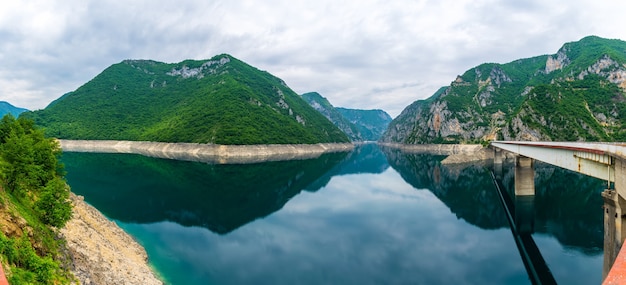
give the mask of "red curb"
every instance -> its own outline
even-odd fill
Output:
[[[606,278],[602,284],[605,285],[609,285],[626,284],[626,246],[623,246],[618,254],[618,255]]]
[[[0,266],[0,285],[9,285],[9,283],[7,279],[2,266]]]

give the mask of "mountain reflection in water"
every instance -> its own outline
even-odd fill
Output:
[[[317,159],[285,161],[237,165],[229,164],[219,165],[150,158],[138,155],[66,153],[62,156],[67,172],[67,178],[76,194],[88,197],[87,201],[110,218],[127,223],[152,223],[162,221],[172,221],[185,226],[198,226],[205,227],[216,233],[225,234],[255,219],[266,216],[282,208],[286,202],[345,158],[346,153],[338,153],[326,154]]]
[[[489,163],[446,166],[439,162],[445,157],[422,154],[411,154],[371,144],[357,146],[352,153],[327,154],[315,159],[239,165],[218,165],[150,158],[137,155],[80,153],[64,153],[62,160],[66,166],[68,182],[74,191],[139,240],[148,252],[152,264],[171,284],[328,284],[528,284],[529,281],[509,230],[507,221],[489,173]],[[534,237],[558,283],[599,283],[601,277],[603,228],[600,193],[605,186],[602,181],[540,163],[535,165],[536,196],[533,201]],[[513,165],[505,165],[501,178],[506,192],[513,193]]]
[[[602,253],[603,241],[603,216],[600,208],[603,202],[600,194],[605,188],[605,182],[577,173],[536,161],[535,168],[535,232],[548,234],[557,238],[563,246],[593,255]],[[408,154],[396,149],[382,148],[391,166],[398,171],[405,181],[418,189],[427,189],[431,191],[459,217],[476,226],[486,229],[509,227],[504,210],[501,206],[490,175],[490,162],[471,163],[458,165],[442,165],[438,162],[444,158],[425,154]],[[506,163],[503,168],[503,186],[514,198],[514,164]]]

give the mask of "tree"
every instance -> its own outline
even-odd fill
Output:
[[[35,205],[40,217],[44,223],[60,228],[64,226],[67,221],[72,217],[72,206],[69,197],[69,190],[67,185],[64,180],[58,177],[56,177],[48,182]]]
[[[0,122],[0,170],[5,188],[27,205],[33,205],[43,223],[57,227],[62,227],[71,217],[71,204],[69,200],[69,188],[62,178],[63,168],[58,159],[61,152],[58,142],[50,138],[46,138],[43,131],[36,128],[31,120],[21,117],[16,120],[10,115],[6,115]]]

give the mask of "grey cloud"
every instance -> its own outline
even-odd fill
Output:
[[[457,74],[483,62],[508,62],[519,58],[555,53],[563,43],[577,40],[589,34],[613,38],[626,38],[621,28],[625,22],[619,13],[626,8],[622,2],[612,2],[610,6],[596,1],[583,0],[560,3],[549,1],[453,1],[370,1],[352,2],[320,1],[313,2],[179,1],[134,1],[130,3],[114,1],[33,1],[34,5],[8,1],[0,5],[0,99],[28,108],[43,107],[66,92],[74,90],[110,65],[125,59],[150,59],[167,62],[176,62],[186,59],[204,59],[220,53],[228,53],[282,78],[297,92],[321,91],[334,105],[363,108],[382,108],[395,115],[412,101],[428,97],[440,86],[449,84]],[[389,89],[386,93],[381,86],[399,86],[407,82],[422,82],[425,87]]]

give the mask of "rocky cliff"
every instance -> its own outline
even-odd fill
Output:
[[[610,141],[626,141],[626,131],[623,127],[626,122],[626,42],[619,40],[610,40],[592,36],[576,42],[566,43],[555,55],[545,55],[514,61],[506,64],[486,63],[473,68],[458,76],[449,86],[443,87],[427,100],[419,100],[410,105],[391,123],[380,141],[410,144],[429,143],[475,143],[497,139],[514,140]]]

